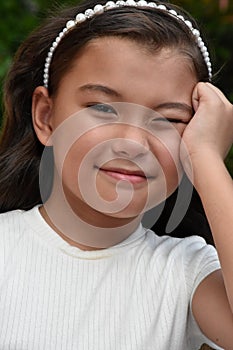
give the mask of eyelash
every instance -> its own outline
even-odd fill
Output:
[[[95,110],[99,112],[112,114],[116,114],[117,116],[117,113],[115,109],[110,105],[102,103],[91,103],[93,104],[88,104],[87,107]]]
[[[158,118],[153,121],[160,121],[173,123],[177,124],[180,123],[188,125],[187,124],[189,123],[180,119],[171,118],[167,118],[163,117],[165,118]]]

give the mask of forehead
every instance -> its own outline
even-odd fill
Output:
[[[65,85],[74,86],[91,83],[99,83],[112,87],[124,95],[135,92],[135,94],[145,93],[149,95],[157,90],[157,93],[162,92],[169,94],[182,94],[190,92],[190,88],[193,87],[197,80],[192,64],[191,60],[174,48],[164,48],[157,52],[150,51],[142,45],[134,41],[128,39],[116,37],[103,37],[91,41],[78,53],[68,71],[63,78],[60,85],[64,87]]]

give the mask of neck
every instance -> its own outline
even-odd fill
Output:
[[[55,189],[48,200],[40,209],[41,214],[50,227],[71,245],[83,250],[97,250],[107,248],[115,245],[121,242],[131,235],[136,229],[140,223],[141,217],[139,216],[135,218],[121,218],[111,217],[103,213],[100,213],[86,205],[85,203],[80,200],[76,199],[75,203],[68,203],[63,192]]]

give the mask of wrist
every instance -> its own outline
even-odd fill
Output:
[[[190,154],[188,159],[186,160],[186,164],[184,164],[184,169],[190,180],[198,191],[198,187],[206,186],[208,181],[214,178],[216,173],[221,169],[224,171],[227,171],[225,166],[224,161],[220,154],[219,154],[212,149],[203,149],[203,151]]]

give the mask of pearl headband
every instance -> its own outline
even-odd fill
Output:
[[[83,13],[78,13],[74,20],[69,20],[66,25],[58,35],[55,39],[51,46],[47,55],[44,70],[43,82],[45,87],[48,88],[49,76],[49,71],[54,52],[56,48],[65,35],[76,26],[81,23],[93,17],[106,11],[111,9],[116,8],[127,6],[132,7],[145,7],[157,9],[165,11],[172,16],[185,23],[195,37],[198,46],[201,52],[207,67],[209,75],[209,81],[212,77],[212,68],[208,50],[200,35],[199,30],[195,29],[190,21],[185,19],[182,15],[177,14],[177,12],[173,10],[169,10],[165,5],[159,5],[153,2],[148,2],[144,0],[137,1],[131,0],[122,1],[124,0],[118,0],[117,2],[109,1],[104,5],[98,4],[92,9],[88,9]]]

